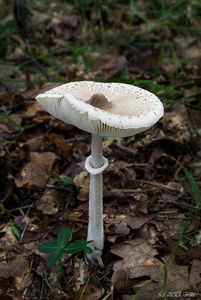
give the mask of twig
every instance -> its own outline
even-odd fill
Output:
[[[24,209],[27,209],[28,207],[28,209],[34,206],[35,204],[32,203],[31,205],[28,205],[20,207],[14,208],[7,211],[10,212],[11,212],[19,210],[20,211]],[[24,213],[23,214],[24,216]]]
[[[26,224],[24,228],[20,237],[20,241],[22,241],[24,234],[28,226],[28,224]],[[30,206],[27,211],[25,215],[26,218],[28,214],[33,205],[34,204],[30,205]]]
[[[117,146],[120,150],[124,150],[123,151],[128,153],[129,154],[134,155],[132,156],[136,155],[137,151],[135,150],[133,150],[118,143],[114,143],[116,147]]]
[[[181,207],[188,210],[188,212],[190,208],[192,210],[192,212],[197,213],[201,213],[200,208],[198,208],[192,205],[187,203],[179,202],[172,200],[174,201],[161,201],[164,202],[167,204],[173,204],[177,206]]]
[[[157,187],[161,189],[163,189],[173,192],[179,193],[184,195],[187,193],[181,192],[173,188],[166,185],[154,182],[147,181],[145,180],[141,180],[135,179],[133,180],[139,183],[146,184]]]

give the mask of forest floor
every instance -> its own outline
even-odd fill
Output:
[[[201,299],[201,193],[199,187],[201,183],[201,23],[201,4],[199,0],[155,1],[68,1],[49,1],[45,0],[26,5],[17,0],[13,15],[10,1],[0,3],[0,179],[0,300],[38,299],[43,300],[91,300],[108,299],[112,300],[181,299]],[[86,239],[88,218],[88,192],[89,178],[84,166],[85,159],[90,153],[90,135],[69,125],[63,123],[47,114],[35,100],[36,95],[59,84],[76,80],[89,80],[122,82],[136,85],[155,93],[165,104],[165,115],[153,128],[146,132],[127,138],[103,139],[104,154],[110,163],[104,174],[104,211],[105,245],[103,256],[103,266],[93,266],[87,263],[82,252],[75,254],[65,254],[62,259],[63,272],[55,266],[47,267],[47,256],[36,249],[41,242],[54,239],[63,228],[68,227],[73,231],[72,241]]]

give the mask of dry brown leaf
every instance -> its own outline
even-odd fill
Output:
[[[6,91],[9,95],[13,93],[17,94],[19,92],[24,92],[22,91],[26,90],[26,79],[25,75],[22,71],[21,72],[19,67],[13,65],[9,65],[8,63],[3,64],[2,62],[1,67],[0,78],[0,82],[4,84],[1,84],[0,87],[0,92],[4,92]],[[8,92],[9,90],[9,94]]]
[[[30,162],[27,163],[22,169],[20,175],[15,181],[17,187],[25,187],[29,189],[37,187],[44,187],[46,184],[48,180],[54,166],[58,158],[54,153],[50,152],[39,153],[37,152],[34,152],[30,153]]]
[[[59,209],[59,195],[57,191],[56,190],[48,189],[46,190],[45,190],[42,196],[36,203],[36,207],[37,209],[42,211],[43,213],[44,214],[49,215],[53,215],[57,213]]]
[[[72,146],[72,142],[71,144],[67,144],[63,136],[58,134],[50,133],[47,137],[49,141],[56,145],[58,148],[58,149],[62,151],[62,156],[67,159],[68,157],[69,159],[69,154],[71,150]]]
[[[11,245],[15,245],[16,241],[16,238],[12,231],[11,226],[11,224],[7,223],[3,228],[1,231],[2,234],[3,232],[3,236],[1,236],[0,243],[0,245],[5,246],[5,247]],[[7,249],[3,247],[2,247],[2,249]]]
[[[181,295],[185,291],[191,289],[191,287],[188,276],[188,266],[182,266],[176,265],[173,261],[171,264],[170,262],[167,266],[166,265],[168,278],[167,279],[167,295],[173,295],[175,292],[177,296],[177,299],[183,299]],[[164,272],[163,271],[157,276],[156,276],[154,282],[152,283],[143,290],[139,295],[137,299],[139,300],[156,299],[161,298],[161,295],[163,295],[164,276]],[[135,284],[133,288],[137,290],[145,284],[146,282],[139,284]],[[152,276],[156,275],[157,274],[156,273],[152,275]]]
[[[141,216],[137,216],[139,217],[123,214],[119,215],[116,215],[112,217],[108,216],[105,221],[106,232],[108,232],[108,234],[111,234],[110,230],[111,226],[114,227],[114,234],[118,235],[122,235],[124,236],[130,233],[130,228],[135,230],[139,229],[144,226],[147,222],[151,220],[154,217],[146,216],[147,217]]]
[[[124,243],[113,245],[111,251],[112,253],[119,256],[124,259],[118,261],[114,263],[113,268],[114,273],[112,278],[112,282],[114,279],[115,273],[121,270],[126,270],[129,274],[129,278],[133,278],[143,276],[150,276],[159,269],[160,265],[159,261],[154,257],[158,252],[150,246],[146,240],[140,239],[131,240]]]
[[[145,240],[147,240],[150,245],[154,245],[158,242],[159,238],[159,235],[157,229],[154,224],[148,223],[150,224],[147,224],[143,227],[141,237],[145,238]]]
[[[75,287],[72,289],[76,292],[80,290],[81,286],[82,286],[86,283],[88,279],[88,275],[89,265],[83,260],[77,258],[74,265],[74,269],[75,283]]]
[[[164,259],[164,265],[158,260],[154,257],[157,252],[148,244],[146,240],[140,239],[131,241],[132,244],[128,242],[123,244],[115,245],[112,248],[112,253],[117,255],[123,257],[123,260],[115,262],[113,266],[114,274],[113,272],[112,281],[116,289],[126,289],[132,286],[136,293],[143,286],[150,277],[154,278],[154,282],[150,283],[138,296],[138,299],[142,300],[153,299],[157,299],[159,294],[162,290],[164,282],[164,266],[166,267],[168,276],[167,288],[167,292],[174,292],[178,291],[181,292],[191,288],[191,286],[188,275],[188,266],[183,266],[177,265],[168,257]],[[141,281],[133,281],[136,277],[141,277]]]
[[[78,294],[75,299],[78,300],[80,299],[85,300],[100,300],[104,294],[104,292],[105,292],[103,287],[98,287],[91,283],[87,284],[87,286],[88,287],[84,286],[80,289]]]
[[[43,105],[41,105],[36,101],[32,103],[28,108],[25,113],[26,116],[30,117],[34,117],[38,114],[36,113],[43,112],[44,112],[44,110],[42,106]]]
[[[187,48],[186,50],[185,48],[184,54],[185,52],[185,57],[196,58],[200,58],[201,56],[201,44],[197,45],[192,45],[192,46]]]
[[[194,259],[192,263],[190,274],[190,281],[191,285],[195,288],[201,287],[201,260]],[[200,290],[201,292],[201,289]]]
[[[87,172],[86,171],[82,171],[77,175],[75,176],[73,181],[76,186],[80,188],[79,193],[77,197],[80,201],[88,201],[89,193],[89,177]]]
[[[6,58],[7,60],[19,62],[27,59],[28,57],[28,55],[26,53],[23,49],[18,47],[19,48],[15,48],[15,50],[13,52],[6,56]]]
[[[7,125],[0,123],[0,131],[1,135],[3,133],[10,133],[11,131],[8,127]]]
[[[108,138],[104,141],[103,142],[103,151],[109,153],[111,152],[110,146],[112,145],[114,141],[118,143],[120,143],[121,139],[122,138]]]
[[[25,290],[28,286],[30,286],[33,280],[33,274],[31,274],[29,267],[28,269],[24,269],[24,274],[21,276],[16,276],[15,279],[15,286],[17,290],[21,291]]]
[[[41,148],[44,143],[44,136],[34,136],[36,137],[27,140],[25,144],[26,145],[28,146],[30,152],[36,152]]]
[[[9,278],[7,277],[12,277],[21,276],[26,273],[29,266],[29,263],[27,259],[22,255],[17,255],[17,256],[14,260],[7,262],[0,262],[0,277]]]
[[[11,293],[9,293],[9,288],[11,291],[11,286],[12,288],[14,284],[13,280],[14,282],[13,278],[6,279],[1,277],[0,280],[0,299],[5,300],[17,300],[20,298],[16,299],[18,298],[12,299],[14,298],[10,295],[7,295]]]

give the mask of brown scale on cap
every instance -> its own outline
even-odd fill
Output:
[[[86,101],[86,103],[98,108],[105,110],[109,108],[111,108],[112,105],[104,95],[100,93],[95,93],[97,94],[93,94],[90,99]]]

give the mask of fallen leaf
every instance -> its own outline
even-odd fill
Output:
[[[107,138],[107,139],[103,141],[103,151],[109,153],[112,151],[110,147],[113,143],[114,142],[120,143],[119,142],[122,140],[119,138]]]
[[[28,146],[30,152],[36,152],[41,148],[43,147],[44,143],[44,136],[34,136],[36,137],[27,140],[25,144],[26,145]]]
[[[15,50],[10,54],[6,56],[6,59],[9,61],[14,61],[19,63],[20,62],[28,59],[28,55],[26,53],[23,49],[18,47],[19,48],[15,48]]]
[[[141,239],[137,239],[133,240],[130,240],[123,243],[112,246],[111,252],[116,255],[124,259],[114,262],[113,269],[114,273],[112,277],[112,281],[115,286],[118,282],[114,282],[115,273],[121,270],[126,270],[129,274],[129,278],[133,278],[143,276],[150,276],[154,274],[159,268],[161,264],[154,256],[157,254],[157,251],[150,246],[146,240]]]
[[[59,209],[59,195],[57,191],[52,189],[48,189],[46,190],[45,190],[41,198],[37,201],[36,202],[36,207],[37,209],[42,211],[44,215],[45,214],[48,215],[53,215],[57,213]]]
[[[140,229],[141,228],[153,218],[154,217],[146,216],[139,216],[137,217],[133,215],[122,214],[120,215],[114,215],[113,217],[107,216],[105,220],[105,225],[106,229],[108,232],[108,234],[111,234],[110,230],[111,226],[113,227],[114,225],[115,230],[114,234],[120,235],[124,235],[124,236],[130,233],[130,228],[134,230]]]
[[[23,276],[27,271],[29,264],[28,260],[22,255],[17,255],[17,257],[13,260],[8,263],[7,262],[0,262],[0,277],[8,278],[9,277]]]
[[[81,287],[82,286],[87,282],[87,278],[89,274],[88,273],[89,265],[84,261],[77,258],[74,265],[74,270],[75,282],[75,286],[73,290],[75,291],[79,291]]]
[[[84,286],[80,289],[78,294],[75,299],[78,300],[80,299],[85,300],[98,300],[102,299],[102,295],[103,296],[105,291],[103,287],[98,287],[95,285],[91,283],[88,283],[87,286]]]
[[[193,45],[190,47],[189,47],[186,49],[184,54],[186,58],[187,57],[194,58],[194,59],[196,58],[200,58],[201,56],[201,44],[197,44],[199,45]]]
[[[77,175],[75,176],[73,181],[76,186],[80,188],[79,193],[77,197],[80,201],[88,201],[89,195],[89,176],[87,172],[86,171],[82,171]]]
[[[17,187],[25,187],[29,189],[31,189],[37,187],[44,187],[46,184],[48,180],[54,166],[58,158],[54,153],[50,152],[39,153],[37,152],[31,152],[30,155],[30,162],[27,163],[22,169],[19,177],[15,179],[15,184],[16,182]]]
[[[31,285],[33,280],[33,274],[31,274],[30,269],[26,266],[24,270],[24,274],[21,276],[16,276],[15,279],[15,286],[18,291],[24,291],[27,287]]]
[[[0,132],[3,133],[9,133],[12,131],[8,128],[9,127],[4,124],[1,124],[0,122]]]
[[[28,108],[25,113],[26,116],[30,117],[34,117],[38,114],[36,113],[43,112],[44,112],[44,110],[42,106],[43,105],[41,105],[36,101],[34,102],[29,106],[28,107]]]
[[[9,289],[13,288],[14,285],[13,278],[8,278],[6,279],[2,277],[0,277],[0,299],[5,300],[14,300],[12,296],[12,299],[11,296],[8,295],[9,291]]]
[[[63,136],[58,134],[51,133],[47,135],[48,140],[57,146],[58,150],[60,150],[62,153],[62,157],[66,159],[70,158],[69,157],[70,152],[72,148],[72,143],[66,143],[66,142]]]
[[[180,297],[182,293],[183,292],[187,290],[192,288],[190,283],[189,281],[188,270],[188,266],[184,266],[176,265],[174,261],[169,261],[169,257],[163,259],[169,262],[165,265],[167,272],[167,286],[166,291],[168,296],[169,295],[173,293],[178,292],[178,296],[176,297]],[[154,281],[143,290],[138,296],[137,300],[158,299],[163,293],[163,287],[165,283],[164,280],[164,270],[162,267],[162,263],[161,266],[161,272],[156,277],[156,272],[152,274],[152,277],[155,276]],[[144,285],[142,284],[146,284],[146,280],[144,283],[138,283],[133,286],[133,287],[137,292]]]
[[[201,260],[195,259],[194,259],[192,263],[191,269],[190,272],[190,282],[191,284],[195,289],[200,287],[201,285]]]

